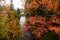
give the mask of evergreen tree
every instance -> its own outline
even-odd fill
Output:
[[[21,14],[19,7],[16,11],[15,16],[17,19],[20,19],[20,12]]]

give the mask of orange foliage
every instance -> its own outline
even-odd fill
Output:
[[[32,8],[36,8],[35,9],[39,7],[37,6],[39,6],[35,0],[33,0],[32,4]]]
[[[25,27],[25,29],[23,29],[24,31],[31,30],[33,29],[32,34],[34,34],[36,37],[40,37],[41,34],[43,34],[45,31],[48,31],[48,30],[55,30],[55,32],[60,35],[60,15],[59,18],[57,18],[57,14],[53,14],[52,17],[49,21],[47,20],[47,22],[46,22],[46,17],[49,16],[47,15],[46,17],[42,17],[37,15],[37,16],[33,16],[33,17],[26,17],[26,23],[24,27]],[[57,3],[58,3],[57,0],[54,3],[53,0],[42,0],[42,1],[39,0],[38,2],[39,2],[39,4],[36,2],[37,0],[33,0],[30,4],[28,3],[25,5],[27,10],[28,9],[27,11],[34,8],[34,9],[37,9],[39,7],[40,4],[44,5],[46,7],[46,9],[48,9],[48,11],[50,11],[53,10],[55,12],[57,11],[57,6],[58,6]],[[59,24],[59,26],[52,26],[52,25],[50,25],[50,23],[53,23],[53,22],[57,24]],[[35,24],[37,21],[39,24],[37,24],[37,26]],[[48,28],[45,28],[45,26],[48,26]],[[53,17],[53,15],[56,15]],[[31,25],[28,24],[30,23]],[[27,4],[29,5],[27,6]],[[31,4],[33,4],[31,5]],[[29,12],[30,13],[30,11]],[[30,22],[28,23],[28,22]],[[29,8],[29,9],[28,8]],[[33,11],[33,10],[32,11]],[[28,15],[29,15],[29,14]],[[59,15],[59,14],[58,14]]]
[[[26,6],[27,8],[31,8],[32,6],[32,4],[31,3],[27,3]]]

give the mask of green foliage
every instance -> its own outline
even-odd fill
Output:
[[[0,25],[0,40],[10,40],[10,39],[7,35],[7,31],[9,31],[9,28],[5,27],[1,27]]]
[[[43,39],[41,40],[59,40],[59,36],[53,31],[48,30],[50,31],[44,33],[41,38]]]
[[[45,17],[47,13],[45,12],[47,11],[45,7],[42,6],[44,5],[40,6],[36,9],[31,9],[30,13],[25,15],[28,17],[31,16],[29,17],[36,16],[40,16]]]
[[[49,10],[51,11],[48,11],[47,15],[53,15],[54,11],[53,13],[53,10]]]
[[[35,27],[39,27],[41,24],[38,22],[36,22],[34,23]]]
[[[17,19],[21,18],[19,17],[21,12],[20,11],[19,7],[16,11],[15,16]]]
[[[48,21],[53,17],[51,16],[47,16],[46,19],[46,21]]]
[[[29,17],[29,14],[25,14],[25,17]]]
[[[20,13],[20,9],[18,7],[17,12],[18,16]]]

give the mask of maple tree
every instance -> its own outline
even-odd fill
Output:
[[[42,35],[46,35],[47,36],[46,34],[43,33],[48,32],[48,35],[50,35],[48,31],[50,30],[50,31],[53,31],[54,30],[56,32],[56,34],[58,34],[59,35],[58,37],[60,36],[60,34],[59,34],[60,32],[59,31],[60,31],[59,29],[60,29],[60,21],[59,20],[60,20],[60,13],[59,13],[60,12],[58,7],[60,6],[58,5],[58,0],[32,0],[30,1],[30,0],[26,0],[26,4],[25,4],[26,23],[25,23],[25,27],[23,28],[24,31],[30,30],[31,31],[32,36],[33,37],[32,40],[47,40],[47,37],[46,37],[46,39],[45,39],[45,36],[44,37],[43,39],[40,39],[41,37],[43,37]],[[54,37],[55,33],[54,32],[51,32],[51,33]],[[51,40],[53,39],[51,35]],[[59,18],[56,16],[59,15]],[[57,38],[57,40],[60,40]],[[48,36],[49,38],[50,36]],[[48,39],[48,40],[50,40]],[[56,36],[55,36],[56,37]]]

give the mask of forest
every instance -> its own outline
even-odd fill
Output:
[[[21,12],[19,8],[16,10],[14,10],[12,3],[11,6],[7,6],[5,5],[1,6],[0,4],[0,40],[60,40],[60,0],[26,0],[25,6],[24,13],[23,15],[20,14]],[[20,21],[20,17],[22,16],[23,16],[27,17],[25,19],[26,21],[23,27],[22,29],[20,23],[19,25]]]

